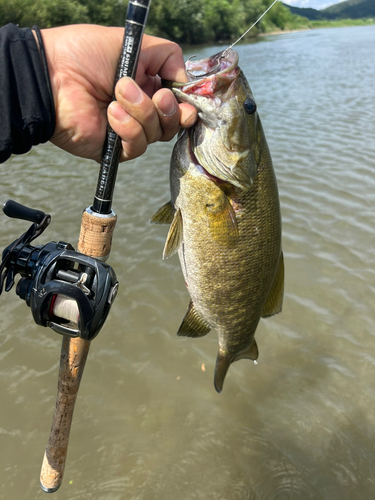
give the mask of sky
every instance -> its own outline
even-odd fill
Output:
[[[343,0],[281,0],[285,3],[296,7],[303,8],[313,8],[319,10],[338,3]]]

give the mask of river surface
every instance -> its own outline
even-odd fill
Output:
[[[161,256],[168,227],[148,225],[151,215],[169,199],[168,174],[172,143],[152,145],[143,157],[120,166],[114,204],[118,217],[110,260],[120,281],[120,290],[105,327],[92,344],[76,406],[63,485],[53,498],[57,500],[238,500],[375,499],[375,45],[375,26],[308,31],[260,38],[257,42],[238,46],[241,64],[256,98],[278,177],[283,220],[283,243],[286,271],[283,313],[260,322],[256,335],[260,353],[258,364],[243,360],[230,367],[222,394],[214,392],[213,377],[218,342],[214,331],[202,339],[177,338],[176,333],[189,301],[177,256],[163,262]],[[13,292],[0,296],[0,498],[6,500],[30,500],[47,498],[39,488],[40,468],[54,410],[61,337],[51,330],[33,325],[29,308]],[[1,200],[10,198],[52,214],[51,225],[38,241],[65,240],[76,246],[82,210],[92,202],[99,167],[93,162],[77,159],[47,143],[24,156],[14,157],[1,167]],[[27,223],[0,216],[0,249],[5,247],[27,228]],[[199,49],[199,55],[203,57],[221,50],[218,46]]]

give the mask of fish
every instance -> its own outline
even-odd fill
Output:
[[[281,312],[284,292],[284,263],[281,245],[281,216],[277,182],[269,150],[254,97],[245,76],[238,65],[239,54],[231,48],[219,53],[199,61],[189,60],[185,65],[191,80],[187,83],[169,83],[178,101],[190,103],[198,110],[198,120],[192,128],[180,131],[172,153],[170,165],[170,185],[171,199],[152,216],[151,223],[170,225],[163,253],[163,259],[178,254],[187,289],[191,299],[177,335],[196,338],[204,336],[213,328],[217,331],[219,345],[214,376],[214,388],[220,393],[230,364],[241,359],[257,360],[259,354],[255,334],[260,318],[265,318]]]

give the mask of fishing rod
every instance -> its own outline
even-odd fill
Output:
[[[40,478],[41,488],[46,492],[54,492],[61,486],[64,470],[74,406],[90,345],[90,341],[80,337],[73,338],[66,335],[63,340],[61,353],[57,400],[50,434],[43,461]],[[111,208],[119,161],[122,147],[120,138],[108,124],[96,191],[93,204],[83,212],[78,247],[79,252],[101,260],[105,260],[109,257],[113,233],[117,217]],[[135,79],[136,72],[141,46],[143,34],[146,24],[151,0],[131,0],[128,5],[123,43],[115,80],[114,87],[120,78],[127,76]],[[110,298],[112,302],[117,288]]]
[[[83,213],[77,253],[67,242],[51,242],[45,245],[32,246],[31,242],[42,234],[51,221],[51,215],[29,208],[10,200],[4,203],[2,212],[9,217],[33,222],[29,229],[4,250],[0,267],[0,295],[4,287],[7,292],[14,286],[14,279],[17,274],[22,275],[16,287],[16,294],[27,303],[37,324],[49,327],[63,335],[60,362],[57,399],[51,430],[41,468],[40,483],[42,490],[49,493],[55,492],[61,485],[64,472],[73,412],[91,341],[98,334],[106,319],[117,292],[118,282],[113,269],[105,263],[110,253],[112,237],[117,217],[111,208],[121,149],[121,139],[108,125],[94,201]],[[119,79],[126,76],[135,79],[143,34],[146,24],[151,0],[130,0],[128,5],[122,49],[115,78],[114,87]]]
[[[125,28],[125,32],[121,56],[119,62],[115,81],[115,85],[119,79],[126,76],[135,79],[143,33],[146,25],[151,0],[130,0],[128,6]],[[114,188],[120,155],[122,150],[121,139],[108,124],[106,143],[103,150],[102,159],[94,201],[91,210],[97,214],[110,214]]]

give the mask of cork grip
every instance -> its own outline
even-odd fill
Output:
[[[47,492],[55,492],[60,486],[62,481],[64,470],[73,412],[76,399],[79,387],[90,345],[90,342],[77,338],[64,337],[62,345],[59,374],[58,391],[54,416],[49,439],[44,456],[42,467],[40,480],[42,489]]]
[[[83,213],[82,217],[81,228],[78,245],[78,251],[84,254],[97,258],[103,258],[109,255],[111,246],[112,238],[116,222],[116,215],[112,212],[113,215],[104,217],[95,215],[86,210]]]
[[[70,431],[74,407],[85,365],[90,345],[90,341],[79,338],[64,337],[61,352],[57,399],[50,435],[43,460],[40,478],[41,489],[46,492],[51,493],[56,491],[62,483],[69,440]],[[90,256],[100,258],[106,257],[110,252],[112,237],[116,221],[116,216],[96,216],[87,210],[83,214],[78,247],[79,251]]]

